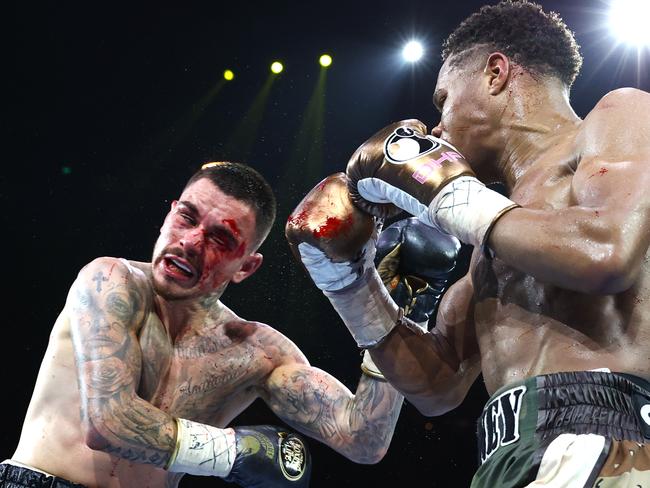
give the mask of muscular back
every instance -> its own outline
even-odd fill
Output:
[[[475,320],[484,378],[490,393],[505,384],[530,376],[560,371],[604,368],[650,378],[650,270],[648,244],[648,171],[650,165],[647,136],[629,147],[614,147],[625,143],[622,138],[614,139],[615,128],[605,127],[606,117],[611,117],[609,125],[619,123],[617,113],[633,94],[614,93],[605,97],[579,127],[542,155],[515,185],[510,198],[525,208],[502,226],[495,226],[497,257],[492,260],[477,252],[470,267],[475,298]],[[537,264],[533,262],[535,252],[544,253]],[[508,238],[514,245],[499,247]],[[609,270],[625,268],[625,272]]]

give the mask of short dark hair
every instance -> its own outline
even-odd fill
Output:
[[[186,188],[199,179],[207,178],[224,193],[237,199],[249,205],[255,213],[256,227],[256,247],[260,245],[267,236],[274,222],[276,214],[276,199],[270,186],[261,174],[249,166],[240,163],[230,162],[211,162],[203,165],[188,181],[185,186]]]
[[[452,60],[452,64],[460,64],[470,53],[477,52],[473,48],[482,46],[491,51],[500,51],[510,57],[517,63],[535,73],[543,75],[554,75],[570,87],[578,74],[582,63],[582,57],[573,34],[556,12],[543,12],[541,5],[526,0],[505,0],[495,5],[484,6],[466,19],[455,29],[443,43],[442,57],[444,61],[453,55],[460,55]]]

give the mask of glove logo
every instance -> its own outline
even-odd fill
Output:
[[[384,153],[388,161],[397,164],[403,164],[410,160],[417,158],[433,151],[439,148],[442,145],[434,139],[420,134],[408,127],[399,127],[385,140]]]
[[[647,404],[642,407],[641,406],[640,412],[642,420],[649,426],[650,426],[650,404]]]
[[[307,458],[307,453],[306,448],[301,440],[296,436],[292,434],[288,434],[287,436],[283,436],[280,441],[280,466],[283,474],[289,481],[297,481],[301,479],[305,471]]]

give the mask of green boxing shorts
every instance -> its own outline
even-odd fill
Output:
[[[632,375],[597,371],[582,371],[542,375],[502,388],[492,396],[483,411],[478,423],[479,466],[470,488],[519,488],[523,487],[582,488],[650,488],[650,382]]]

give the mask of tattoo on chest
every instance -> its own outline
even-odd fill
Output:
[[[174,349],[174,355],[182,359],[196,359],[219,351],[231,344],[231,341],[226,338],[210,337],[199,337],[182,344],[177,344]]]
[[[217,375],[211,375],[207,378],[201,379],[197,382],[194,378],[191,377],[180,385],[179,392],[181,397],[186,397],[198,395],[204,395],[223,386],[230,386],[245,375],[246,371],[236,370],[229,372],[223,372]]]

